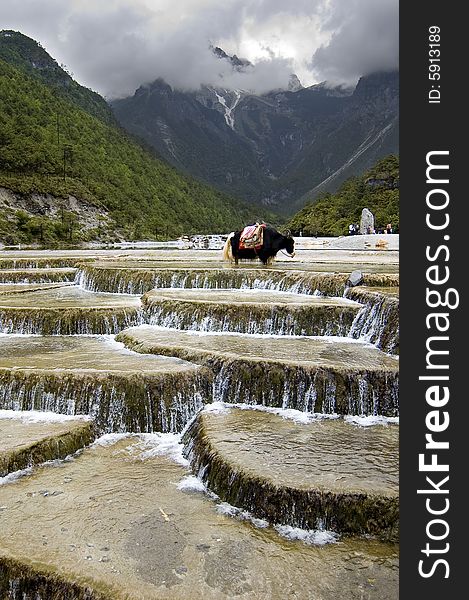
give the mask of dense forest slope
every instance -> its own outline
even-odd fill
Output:
[[[0,31],[0,58],[9,64],[23,71],[27,74],[46,84],[58,94],[95,116],[108,122],[114,121],[113,113],[105,99],[95,92],[77,83],[67,71],[64,65],[60,66],[46,51],[41,45],[34,40],[20,33],[9,30]]]
[[[166,163],[156,158],[116,125],[106,106],[104,99],[75,83],[37,43],[18,33],[2,31],[0,35],[0,189],[0,241],[9,243],[39,240],[43,241],[105,238],[148,239],[198,232],[229,231],[256,216],[253,209],[187,176],[182,175]],[[85,227],[86,215],[92,214],[94,227]]]
[[[292,218],[288,225],[294,233],[302,232],[304,235],[337,236],[348,234],[348,224],[360,222],[361,213],[363,208],[368,208],[375,216],[375,228],[384,228],[388,223],[392,224],[394,232],[398,231],[399,217],[399,156],[391,155],[380,161],[362,176],[348,179],[335,194],[325,193],[316,201],[307,205]]]

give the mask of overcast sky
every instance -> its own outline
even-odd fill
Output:
[[[304,86],[326,80],[335,84],[354,84],[360,76],[374,71],[395,69],[398,65],[398,0],[104,0],[0,0],[0,29],[18,30],[40,42],[59,63],[65,64],[76,80],[109,98],[122,97],[133,93],[138,86],[161,77],[176,88],[193,89],[205,84],[263,92],[285,86],[291,73],[297,73]],[[244,74],[234,73],[228,63],[217,59],[209,49],[210,44],[221,46],[227,53],[249,59],[255,66]]]

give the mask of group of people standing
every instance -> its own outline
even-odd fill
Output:
[[[392,224],[389,223],[385,226],[387,227],[379,228],[376,230],[369,225],[366,230],[366,234],[392,234],[393,232]],[[349,235],[360,235],[360,228],[358,224],[354,223],[349,225],[348,232]]]

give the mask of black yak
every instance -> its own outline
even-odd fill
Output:
[[[265,265],[271,262],[279,251],[283,250],[292,257],[294,256],[294,239],[289,235],[283,235],[267,224],[256,224],[245,227],[242,231],[231,233],[225,244],[223,252],[223,256],[225,260],[233,261],[238,264],[239,259],[248,259],[253,260],[257,258]]]

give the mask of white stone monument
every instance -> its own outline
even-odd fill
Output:
[[[360,234],[374,233],[375,229],[374,228],[374,215],[369,209],[365,208],[362,211],[360,224],[360,228],[359,230]]]

